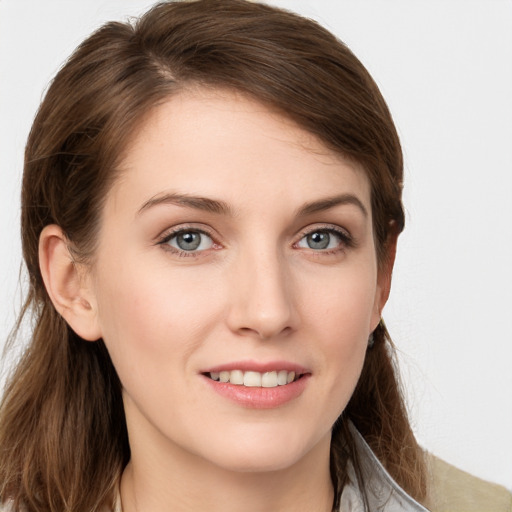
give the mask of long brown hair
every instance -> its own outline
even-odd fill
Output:
[[[404,228],[404,216],[401,201],[403,155],[392,119],[379,90],[365,68],[342,42],[311,20],[266,5],[240,0],[202,0],[158,4],[135,23],[107,23],[81,44],[54,79],[37,114],[26,147],[22,194],[22,232],[23,252],[30,282],[23,314],[30,313],[35,321],[31,341],[6,386],[0,414],[0,501],[11,500],[16,511],[91,512],[112,505],[119,477],[130,456],[119,380],[103,342],[88,343],[78,337],[55,310],[44,287],[38,262],[38,239],[43,228],[50,224],[60,225],[81,261],[92,259],[103,204],[128,141],[151,110],[177,92],[191,86],[236,89],[265,104],[320,138],[327,146],[363,165],[370,180],[374,229],[379,265],[386,265],[389,241]],[[345,482],[345,469],[349,457],[358,466],[346,420],[352,420],[390,473],[412,496],[421,499],[425,493],[425,470],[421,452],[411,430],[398,381],[391,342],[382,321],[374,334],[375,343],[367,355],[362,374],[351,401],[333,429],[331,472],[338,499]]]

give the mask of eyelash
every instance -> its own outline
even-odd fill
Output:
[[[157,245],[161,245],[166,250],[180,257],[197,257],[207,250],[195,251],[188,251],[179,249],[168,244],[170,241],[181,234],[190,233],[197,233],[206,236],[212,240],[212,243],[215,248],[221,248],[220,244],[216,243],[214,238],[211,233],[201,228],[182,226],[169,232],[167,232],[157,241]]]
[[[309,248],[314,253],[320,255],[326,255],[338,253],[355,246],[354,240],[348,232],[336,226],[328,225],[305,230],[301,233],[298,241],[293,244],[293,247],[299,249],[298,244],[306,237],[315,233],[326,233],[330,235],[335,235],[340,241],[339,246],[329,249],[322,249],[316,250]],[[167,232],[157,241],[157,245],[163,246],[164,250],[169,251],[180,257],[198,257],[209,249],[189,251],[179,249],[168,244],[170,241],[181,234],[190,233],[196,233],[206,236],[212,240],[213,247],[217,249],[221,247],[215,240],[211,233],[206,230],[199,228],[190,226],[182,226],[169,232]]]
[[[352,236],[345,230],[337,226],[330,225],[326,225],[304,230],[300,236],[299,241],[293,245],[296,246],[306,237],[315,233],[326,233],[330,235],[335,235],[340,241],[339,245],[330,249],[318,249],[320,250],[309,249],[316,255],[328,255],[342,252],[355,246],[355,242]]]

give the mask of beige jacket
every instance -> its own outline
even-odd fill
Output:
[[[460,470],[433,456],[429,456],[431,480],[429,498],[425,504],[431,512],[512,512],[512,493],[503,487],[495,484],[489,483]]]

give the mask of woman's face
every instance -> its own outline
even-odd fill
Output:
[[[336,155],[308,133],[259,104],[234,93],[197,91],[177,95],[154,111],[129,145],[120,176],[108,196],[104,208],[98,250],[91,280],[99,327],[123,386],[125,406],[133,457],[141,450],[198,460],[235,471],[262,471],[288,468],[309,453],[328,452],[331,427],[349,400],[361,372],[369,335],[379,321],[387,280],[378,275],[372,225],[369,181],[362,170]]]

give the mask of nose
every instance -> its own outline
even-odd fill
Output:
[[[231,282],[227,322],[230,329],[240,335],[252,336],[262,339],[271,339],[290,332],[297,328],[299,319],[291,276],[285,259],[274,251],[260,252],[239,256],[230,276]]]

